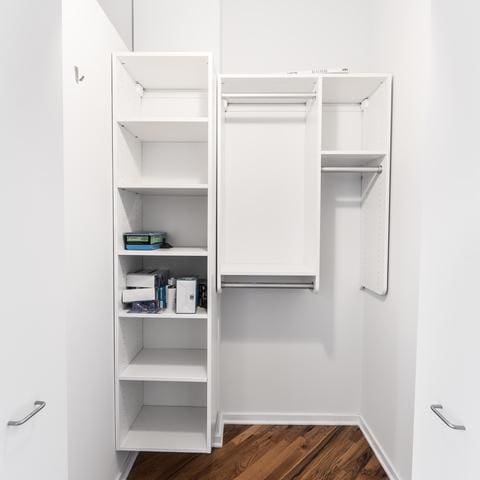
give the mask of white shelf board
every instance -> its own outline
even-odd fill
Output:
[[[206,407],[144,406],[122,440],[118,449],[124,451],[180,452],[188,453],[193,452],[208,453],[206,441],[207,417]]]
[[[268,93],[277,94],[282,93],[286,94],[303,93],[315,93],[318,80],[318,76],[314,75],[297,76],[291,75],[221,75],[222,93],[228,94],[233,93]]]
[[[322,166],[364,166],[375,161],[382,160],[386,155],[386,153],[381,151],[322,151]]]
[[[164,256],[171,257],[204,257],[208,256],[208,252],[206,247],[175,247],[168,249],[146,250],[120,250],[118,253],[119,256],[133,256],[160,257]]]
[[[118,313],[119,318],[147,318],[170,319],[208,319],[208,313],[206,309],[197,306],[197,312],[193,314],[178,314],[174,312],[163,311],[155,314],[135,313],[131,313],[127,310],[122,310]]]
[[[207,380],[207,353],[205,349],[142,349],[126,368],[119,374],[119,379],[125,381],[152,381],[205,383]]]
[[[142,118],[136,118],[122,119],[118,120],[118,124],[127,129],[133,135],[143,142],[206,142],[208,138],[208,117],[170,117],[166,118],[160,117],[154,117],[148,118],[144,117]]]
[[[380,86],[383,82],[389,78],[388,75],[357,75],[351,74],[347,75],[323,76],[323,104],[358,104],[373,94]]]
[[[119,185],[117,188],[121,190],[125,190],[143,195],[172,195],[193,196],[208,195],[208,184],[176,185],[136,185],[130,184],[128,185]]]
[[[145,89],[174,90],[207,90],[208,86],[208,65],[210,58],[209,53],[157,53],[149,52],[141,53],[136,52],[132,53],[121,53],[116,56],[133,79],[142,85]]]

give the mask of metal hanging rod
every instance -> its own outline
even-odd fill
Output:
[[[318,94],[314,93],[233,93],[229,94],[227,93],[222,94],[222,98],[229,99],[241,99],[245,98],[249,99],[262,98],[276,98],[295,99],[300,98],[298,99],[316,98]]]
[[[381,174],[383,170],[383,166],[376,166],[372,167],[322,167],[322,172],[331,173],[372,173]]]
[[[255,104],[259,103],[272,104],[300,104],[304,105],[308,103],[309,100],[316,99],[317,95],[316,93],[234,93],[230,94],[222,94],[222,97],[227,104]]]
[[[222,287],[227,288],[278,288],[301,289],[314,289],[314,283],[272,283],[256,282],[248,283],[226,282],[222,282]]]

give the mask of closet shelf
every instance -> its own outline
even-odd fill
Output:
[[[148,381],[171,382],[181,382],[204,383],[207,381],[207,352],[203,349],[149,349],[148,348],[140,351],[137,355],[118,377],[123,381]]]
[[[208,138],[208,117],[152,117],[150,118],[137,118],[121,119],[117,121],[119,125],[123,127],[140,140],[144,142],[206,142]]]
[[[193,314],[178,314],[174,312],[160,312],[156,314],[134,313],[129,313],[128,310],[123,310],[119,312],[119,318],[145,318],[168,319],[208,319],[208,313],[206,309],[197,306],[197,312]]]
[[[162,257],[208,257],[208,252],[206,247],[175,247],[168,249],[146,250],[120,250],[118,253],[119,256],[129,256]]]
[[[124,451],[180,452],[188,453],[190,452],[209,453],[206,442],[207,418],[206,408],[202,407],[145,406],[144,406],[140,412],[122,441],[118,449]]]
[[[322,166],[341,167],[365,166],[371,162],[382,160],[386,156],[386,152],[382,151],[348,151],[336,150],[328,151],[324,150],[321,155],[322,159]]]
[[[207,195],[208,191],[208,184],[194,184],[190,185],[186,184],[182,185],[139,185],[129,184],[127,185],[118,185],[118,189],[127,191],[143,195],[171,195],[194,196]]]

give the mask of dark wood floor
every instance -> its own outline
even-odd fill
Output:
[[[225,427],[223,448],[215,449],[211,455],[195,454],[140,453],[127,480],[334,480],[381,480],[388,479],[358,427],[302,426],[277,426],[259,425],[251,426],[231,425]]]

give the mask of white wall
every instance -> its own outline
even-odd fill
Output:
[[[112,208],[111,68],[111,51],[127,50],[123,41],[95,0],[63,0],[64,82],[65,227],[67,260],[68,288],[67,300],[68,304],[67,327],[68,363],[69,480],[114,480],[123,468],[124,454],[118,456],[115,451],[114,430],[113,285],[112,247],[113,243]],[[73,65],[78,65],[85,80],[80,85],[74,82]]]
[[[299,291],[265,290],[224,290],[222,297],[221,399],[223,412],[248,414],[253,412],[299,414],[314,414],[355,415],[360,411],[361,328],[362,294],[359,289],[360,275],[360,219],[357,201],[360,195],[359,177],[342,176],[336,179],[327,179],[323,181],[321,269],[321,283],[320,294]]]
[[[1,233],[0,238],[1,262],[0,407],[0,478],[7,480],[23,480],[29,478],[64,480],[67,475],[67,447],[66,376],[63,227],[63,204],[61,19],[61,1],[3,0],[0,4],[0,102],[1,178],[0,199]],[[26,424],[20,427],[7,427],[7,421],[23,417],[32,409],[34,400],[47,401],[46,407]]]
[[[215,61],[218,68],[220,57],[220,12],[221,0],[134,0],[134,51],[213,51]]]
[[[428,70],[429,0],[410,0],[401,2],[373,0],[371,4],[372,59],[371,70],[390,71],[394,77],[391,208],[391,222],[389,288],[388,296],[383,300],[367,293],[365,300],[362,415],[401,479],[410,479],[413,432],[415,369],[420,235],[420,169],[423,158],[422,153],[424,129],[426,87],[425,83]]]
[[[116,29],[126,46],[130,49],[132,48],[133,36],[133,0],[97,0],[112,24]]]
[[[366,60],[370,55],[368,39],[370,12],[366,3],[352,0],[245,0],[223,0],[222,25],[222,61],[223,73],[249,73],[282,72],[294,70],[310,70],[315,67],[326,66],[349,66],[352,71],[366,71]]]

